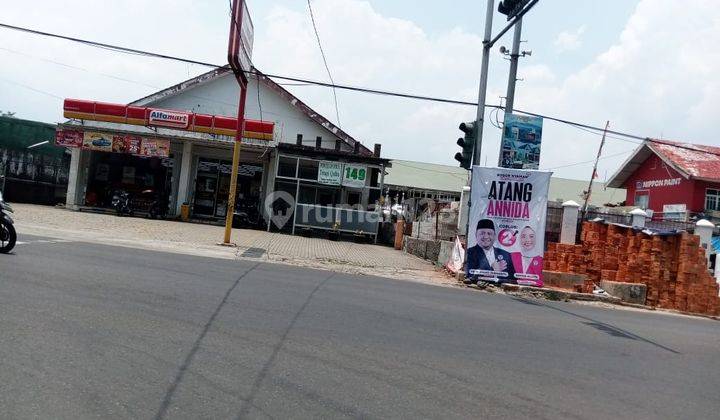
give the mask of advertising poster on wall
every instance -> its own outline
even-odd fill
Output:
[[[539,166],[542,132],[543,119],[539,117],[510,114],[505,114],[503,133],[501,144],[500,166],[505,168],[528,169],[537,170]]]
[[[547,208],[547,198],[551,172],[546,172],[497,168],[472,167],[471,203],[466,266],[468,278],[496,283],[508,283],[543,287],[542,273],[544,240]]]
[[[139,154],[140,152],[141,137],[137,136],[127,135],[120,135],[116,136],[113,136],[113,140],[112,151],[118,153]]]
[[[113,143],[112,138],[114,136],[107,134],[103,133],[86,131],[84,133],[83,144],[83,148],[89,150],[107,152],[112,152],[112,147]]]
[[[340,185],[342,180],[343,164],[339,162],[329,161],[320,161],[318,169],[318,183],[326,185]]]
[[[139,155],[150,157],[162,157],[164,158],[169,156],[170,143],[168,140],[158,139],[154,139],[142,138],[140,151]]]
[[[366,185],[367,171],[367,167],[363,165],[345,164],[344,167],[342,185],[344,186],[356,188],[361,188]]]
[[[70,130],[57,130],[55,138],[55,145],[61,147],[82,147],[83,143],[84,136],[82,131]]]

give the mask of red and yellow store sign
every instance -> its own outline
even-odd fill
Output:
[[[234,117],[209,115],[126,105],[71,99],[65,99],[63,107],[65,118],[99,121],[148,126],[158,126],[197,132],[230,136],[235,137],[237,130],[238,119]],[[245,128],[243,132],[243,138],[247,138],[271,141],[273,139],[274,123],[265,121],[251,120],[245,120]]]

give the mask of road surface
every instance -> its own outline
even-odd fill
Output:
[[[606,309],[569,303],[538,301],[452,288],[262,263],[216,259],[22,236],[14,255],[0,255],[0,408],[3,418],[140,418],[466,418],[608,418],[716,418],[720,408],[720,322],[654,313]]]

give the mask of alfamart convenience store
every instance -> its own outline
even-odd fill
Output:
[[[145,196],[160,195],[167,204],[169,216],[179,216],[182,204],[190,205],[191,218],[217,220],[225,218],[231,170],[232,150],[237,125],[236,114],[238,87],[230,70],[222,67],[126,105],[83,100],[65,99],[63,109],[67,122],[58,125],[55,145],[68,148],[72,154],[66,207],[78,210],[109,207],[113,190],[124,189],[133,196],[134,204],[142,210]],[[384,171],[389,161],[380,157],[380,144],[372,151],[331,123],[281,86],[262,74],[251,78],[246,103],[246,123],[242,139],[236,208],[254,209],[262,213],[265,198],[273,191],[286,191],[299,206],[318,206],[317,212],[348,205],[367,212],[381,199]],[[346,226],[348,231],[367,230],[373,226]],[[294,220],[284,228],[294,230]],[[313,228],[329,228],[324,222]]]

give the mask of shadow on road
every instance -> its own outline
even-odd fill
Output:
[[[254,406],[254,400],[264,380],[267,376],[270,369],[274,363],[287,338],[300,316],[308,305],[318,290],[326,284],[329,280],[335,276],[335,272],[317,284],[294,316],[278,342],[274,347],[271,355],[262,368],[254,382],[250,392],[248,396],[245,400],[237,419],[245,418],[249,412],[249,409]]]
[[[159,409],[154,418],[157,420],[164,418],[171,403],[174,395],[177,389],[182,382],[189,367],[202,342],[221,310],[225,305],[230,295],[244,277],[260,265],[260,263],[256,263],[239,277],[227,291],[222,300],[204,326],[201,332],[196,339],[188,354],[187,354],[176,375],[167,391]]]
[[[674,354],[683,354],[675,350],[655,342],[613,325],[582,315],[563,309],[559,308],[537,301],[533,301],[519,297],[510,297],[517,302],[530,305],[543,307],[557,311],[588,321],[582,323],[612,336],[628,339],[636,340],[647,343]]]

